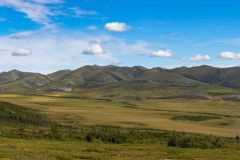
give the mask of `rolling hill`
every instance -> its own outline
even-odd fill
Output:
[[[15,70],[11,70],[13,71],[5,72],[1,73],[0,76],[0,91],[21,90],[32,90],[36,89],[36,88],[47,84],[51,82],[51,78],[50,80],[47,76],[37,73],[23,72]]]
[[[188,78],[192,79],[206,83],[222,86],[226,87],[235,88],[240,88],[240,67],[224,68],[219,68],[208,66],[205,65],[205,66],[194,67],[190,68],[181,68],[170,70],[173,71],[175,73],[182,75]]]

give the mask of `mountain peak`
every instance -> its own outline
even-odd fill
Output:
[[[14,69],[7,72],[12,73],[21,73],[23,72],[15,69]]]

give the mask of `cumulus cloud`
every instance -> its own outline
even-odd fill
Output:
[[[86,51],[85,49],[82,53],[82,54],[87,55],[100,55],[104,54],[104,50],[102,46],[101,45],[101,44],[96,43],[94,44],[90,44],[90,45]]]
[[[17,11],[25,14],[27,18],[31,19],[32,21],[36,22],[45,26],[49,26],[51,23],[51,19],[49,18],[57,13],[50,9],[49,10],[49,6],[46,5],[48,4],[54,4],[62,2],[59,0],[30,0],[32,1],[26,0],[0,0],[0,7],[5,7],[12,8]]]
[[[198,54],[195,56],[190,58],[189,60],[194,62],[201,61],[206,61],[210,60],[210,56],[208,55],[204,55]]]
[[[16,50],[12,52],[12,56],[28,56],[32,54],[32,51],[29,49],[22,48],[17,50]]]
[[[125,23],[117,22],[109,22],[111,23],[106,23],[104,28],[107,30],[117,32],[124,32],[126,31],[131,27]]]
[[[151,55],[153,57],[172,57],[172,53],[171,50],[159,50],[157,51],[153,51]]]
[[[237,60],[240,59],[240,53],[230,52],[221,52],[220,55],[220,57],[227,59]]]

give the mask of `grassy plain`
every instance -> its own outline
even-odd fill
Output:
[[[86,125],[103,125],[112,126],[129,127],[146,128],[166,130],[173,131],[172,130],[216,135],[223,136],[235,136],[240,134],[240,102],[226,101],[223,100],[219,97],[215,97],[211,100],[189,99],[153,99],[139,100],[132,98],[100,97],[93,98],[83,97],[80,95],[65,95],[57,93],[52,93],[54,94],[44,96],[34,95],[0,94],[0,100],[22,105],[30,108],[38,110],[46,115],[60,124],[75,126]]]
[[[142,100],[131,97],[131,92],[123,97],[117,96],[112,96],[110,91],[109,94],[99,94],[97,92],[72,94],[64,93],[51,93],[38,95],[6,93],[0,95],[0,101],[8,102],[24,106],[25,107],[36,110],[46,115],[50,119],[64,126],[77,128],[83,125],[90,126],[114,126],[126,128],[135,128],[150,129],[198,133],[228,137],[235,137],[240,134],[240,102],[228,101],[224,101],[220,96],[216,96],[211,100],[189,99],[161,99],[157,97],[153,97]],[[71,139],[54,139],[30,137],[12,136],[12,127],[18,131],[18,127],[2,124],[1,123],[0,128],[3,132],[0,135],[0,160],[102,160],[202,160],[239,160],[240,151],[240,147],[239,143],[228,143],[221,148],[210,149],[168,147],[166,140],[157,139],[157,142],[143,142],[115,144],[107,143],[100,141],[88,142],[84,140]],[[4,131],[9,133],[10,137],[5,135]],[[33,131],[39,129],[34,127]],[[32,131],[29,131],[30,136]]]

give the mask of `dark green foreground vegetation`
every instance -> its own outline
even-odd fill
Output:
[[[3,152],[0,151],[0,157],[9,157],[13,159],[31,159],[37,154],[41,155],[43,149],[47,150],[46,155],[40,159],[68,160],[75,159],[87,159],[92,160],[99,159],[114,159],[119,153],[124,151],[123,156],[127,156],[118,159],[128,159],[135,154],[132,158],[143,159],[147,158],[156,159],[162,158],[181,159],[192,159],[195,157],[206,157],[213,156],[209,153],[217,153],[223,156],[222,159],[236,159],[240,146],[238,137],[232,138],[226,138],[202,135],[152,130],[128,129],[109,127],[99,127],[101,126],[90,127],[84,126],[78,129],[72,129],[62,128],[53,123],[53,125],[49,128],[42,128],[34,126],[4,127],[1,128],[0,146],[4,146],[9,142],[13,142],[2,149],[5,150],[9,147],[7,151]],[[215,160],[219,159],[219,155],[214,155],[218,158],[211,158]],[[78,154],[82,152],[84,147],[84,154]],[[75,149],[79,147],[79,151]],[[55,146],[55,150],[52,146]],[[37,147],[39,150],[36,151]],[[109,149],[104,149],[106,147]]]
[[[44,128],[28,127],[24,126],[16,127],[9,129],[5,129],[1,131],[1,136],[11,138],[35,139],[56,140],[62,141],[75,140],[73,141],[97,142],[112,144],[160,144],[167,145],[172,147],[187,148],[196,148],[207,149],[222,148],[228,145],[237,144],[239,143],[239,137],[228,138],[212,136],[197,134],[183,133],[162,131],[156,130],[128,129],[111,127],[91,126],[93,127],[85,126],[81,127],[78,129],[72,129],[60,128],[53,124],[52,128]]]
[[[40,126],[48,125],[49,123],[48,119],[44,115],[37,113],[38,112],[31,109],[28,109],[18,105],[5,102],[0,102],[0,121],[12,124],[27,125],[42,125]]]

